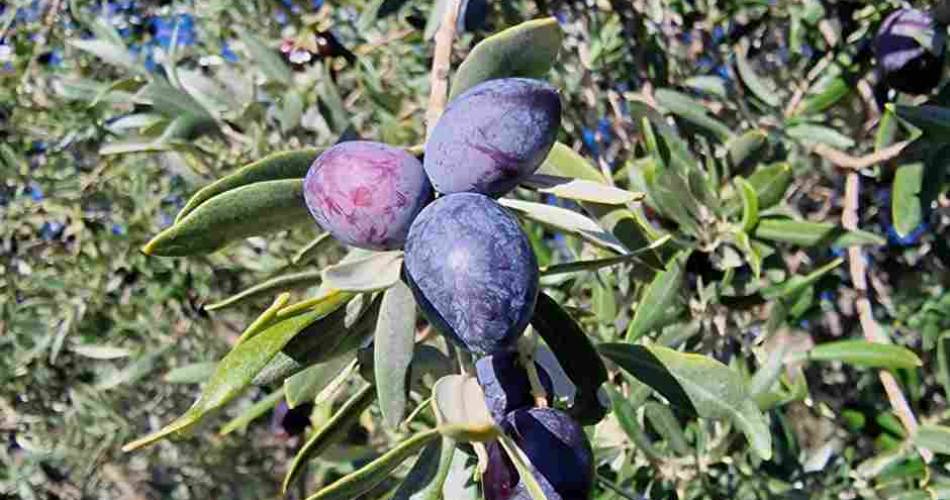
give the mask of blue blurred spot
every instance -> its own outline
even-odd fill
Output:
[[[179,14],[175,16],[154,17],[149,20],[149,25],[152,30],[155,41],[163,48],[169,48],[177,26],[177,36],[176,43],[180,46],[189,46],[196,43],[196,36],[194,28],[194,18],[189,14]]]
[[[112,234],[117,236],[121,236],[125,235],[126,231],[124,226],[116,223],[111,226],[111,230]]]
[[[311,8],[314,10],[318,10],[322,8],[324,4],[324,0],[311,0]]]
[[[599,156],[599,145],[597,144],[596,135],[595,131],[585,127],[582,130],[582,140],[585,146],[595,156]]]
[[[48,146],[46,141],[40,140],[35,140],[31,142],[29,154],[41,154],[47,151]]]
[[[274,19],[278,24],[283,25],[287,24],[288,18],[286,12],[282,10],[277,10],[274,14]]]
[[[597,131],[603,144],[609,144],[612,140],[612,127],[610,121],[606,117],[599,119]]]
[[[806,59],[811,59],[814,54],[814,49],[810,45],[806,43],[801,45],[800,52],[802,57]]]
[[[725,31],[722,26],[715,26],[712,32],[711,40],[713,44],[718,44],[724,40],[725,36]]]
[[[831,302],[835,300],[836,295],[833,291],[829,290],[825,290],[820,293],[820,300],[824,301],[828,301]]]
[[[912,246],[918,243],[921,237],[927,232],[929,228],[927,222],[923,222],[912,231],[912,232],[905,236],[900,236],[892,225],[889,224],[887,228],[887,235],[888,243],[894,246],[902,246],[900,247]]]
[[[120,36],[124,39],[126,39],[130,38],[133,33],[133,29],[129,26],[125,26],[123,27],[122,27],[117,30]]]
[[[728,66],[724,64],[716,67],[716,72],[719,76],[725,80],[730,81],[732,80],[731,72]]]
[[[799,326],[804,329],[806,329],[810,328],[810,321],[806,319],[800,321]]]
[[[559,24],[560,25],[566,25],[568,22],[568,16],[566,11],[562,9],[555,12],[554,16]]]
[[[715,64],[714,60],[707,56],[702,56],[697,62],[698,68],[701,72],[705,72],[713,68]]]
[[[235,53],[227,42],[223,42],[220,54],[223,59],[229,62],[233,63],[238,61],[239,59],[238,55]]]
[[[64,229],[64,225],[58,222],[54,221],[50,221],[44,223],[40,231],[40,235],[42,239],[47,241],[51,241],[60,237]]]
[[[44,193],[40,185],[34,181],[28,185],[26,190],[29,194],[31,198],[34,202],[41,202],[45,198]]]

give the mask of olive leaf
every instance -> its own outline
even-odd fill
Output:
[[[560,142],[556,142],[549,153],[545,160],[536,172],[543,175],[551,175],[595,182],[603,184],[604,180],[603,174],[582,156],[566,145]]]
[[[529,219],[551,228],[571,233],[591,243],[614,251],[623,254],[628,253],[624,245],[611,234],[600,227],[598,223],[585,216],[574,211],[559,207],[526,201],[502,198],[498,202]]]
[[[918,128],[925,133],[927,137],[939,142],[946,142],[946,138],[950,132],[950,108],[931,105],[912,106],[906,105],[898,105],[891,103],[885,104],[885,110],[895,113],[900,119],[905,121]]]
[[[524,485],[532,500],[549,500],[537,480],[538,473],[531,463],[527,456],[509,436],[503,434],[499,436],[498,441],[509,457],[514,465],[518,473],[520,482]]]
[[[748,43],[741,43],[736,46],[735,55],[735,64],[741,81],[749,90],[752,94],[768,106],[774,108],[779,106],[781,101],[779,97],[770,87],[753,69],[749,63],[747,58],[748,48]]]
[[[236,29],[250,56],[250,59],[256,63],[269,81],[287,86],[291,86],[293,82],[293,74],[290,68],[275,51],[267,46],[260,40],[248,31],[237,25]]]
[[[851,148],[854,144],[854,139],[844,135],[836,130],[826,126],[809,123],[798,123],[786,128],[785,132],[788,136],[805,144],[823,144],[842,149]]]
[[[729,141],[733,136],[732,130],[722,122],[710,116],[707,109],[702,103],[687,95],[671,89],[661,88],[656,90],[654,96],[658,104],[681,119],[709,133],[714,137],[723,142]]]
[[[853,339],[828,342],[818,345],[807,351],[796,353],[791,360],[798,361],[838,361],[857,366],[876,368],[897,369],[908,369],[922,366],[922,361],[914,352],[900,346],[867,341],[862,339]]]
[[[357,354],[353,353],[344,354],[309,367],[304,370],[285,379],[283,385],[285,399],[289,408],[294,408],[301,404],[312,401],[325,389],[335,382],[340,374],[345,372],[352,364]]]
[[[222,436],[227,435],[235,431],[246,428],[251,422],[265,415],[277,405],[282,398],[283,392],[279,389],[272,392],[246,409],[241,414],[229,421],[220,429],[218,434]]]
[[[374,370],[377,394],[384,424],[394,430],[404,418],[407,400],[407,376],[414,352],[416,313],[416,305],[411,291],[403,282],[400,281],[384,292],[376,325],[374,345]]]
[[[366,385],[342,405],[342,406],[321,428],[313,433],[301,447],[295,456],[282,482],[282,492],[286,493],[289,488],[297,478],[308,461],[321,453],[329,446],[344,438],[349,429],[358,421],[359,417],[370,405],[374,401],[375,392],[372,385]]]
[[[306,312],[277,321],[262,332],[234,348],[220,361],[197,401],[181,416],[157,432],[131,442],[122,447],[124,451],[130,451],[153,443],[167,436],[183,432],[193,427],[209,414],[221,408],[237,396],[246,388],[261,369],[302,330],[314,322],[341,308],[352,298],[352,294],[336,291],[331,291],[324,295]]]
[[[599,182],[542,174],[535,174],[524,181],[522,185],[546,194],[551,194],[561,198],[598,203],[609,205],[624,205],[631,202],[642,200],[644,194],[636,193],[603,184]]]
[[[205,311],[214,311],[233,306],[264,296],[286,291],[307,288],[319,284],[322,276],[321,271],[307,271],[303,272],[281,275],[259,283],[215,303],[205,306]]]
[[[763,166],[756,169],[748,178],[748,183],[754,188],[759,204],[760,210],[764,210],[776,205],[783,200],[785,194],[793,179],[792,168],[790,164],[784,162],[771,165]]]
[[[486,80],[508,77],[527,77],[536,78],[545,75],[556,60],[562,42],[562,32],[555,18],[551,17],[524,22],[488,37],[475,46],[459,67],[452,82],[450,100],[470,88]]]
[[[598,399],[598,391],[607,378],[607,371],[599,354],[585,333],[569,314],[553,299],[542,290],[538,296],[531,324],[548,346],[571,381],[577,388],[574,403],[569,410],[572,416],[585,425],[592,425],[600,421],[607,411]]]
[[[742,203],[742,209],[741,228],[743,232],[751,232],[759,221],[759,212],[758,197],[754,188],[748,181],[738,176],[735,180]]]
[[[739,374],[714,359],[696,354],[683,353],[661,346],[644,346],[621,343],[608,343],[599,345],[600,352],[616,363],[623,369],[660,393],[672,404],[703,418],[730,419],[746,436],[753,450],[764,460],[768,460],[772,453],[771,434],[765,418],[747,392],[746,386]]]
[[[403,251],[390,251],[386,252],[372,252],[367,255],[345,260],[335,265],[323,269],[323,278],[327,286],[341,290],[361,292],[383,290],[394,286],[399,280],[402,267],[403,257]]]
[[[740,168],[748,162],[758,161],[757,157],[766,144],[767,135],[763,130],[755,129],[734,137],[726,143],[727,157],[731,165],[736,168]]]
[[[452,439],[464,442],[485,442],[496,438],[500,432],[493,419],[486,404],[484,394],[476,379],[466,375],[454,374],[445,376],[438,380],[433,388],[432,406],[439,423],[439,431],[448,437]]]
[[[72,39],[67,41],[68,44],[76,48],[93,55],[107,63],[140,73],[144,73],[144,68],[138,64],[134,55],[125,47],[120,44],[104,39]]]
[[[683,429],[676,417],[668,406],[652,401],[647,401],[644,406],[644,415],[656,431],[669,445],[674,452],[680,455],[684,455],[688,453],[689,449]]]
[[[146,255],[171,256],[184,256],[210,253],[220,249],[232,242],[254,236],[262,235],[288,229],[300,224],[310,222],[311,218],[302,198],[303,180],[277,180],[256,183],[228,191],[213,198],[200,206],[180,221],[158,234],[141,249]]]
[[[860,230],[848,231],[837,225],[830,223],[792,220],[788,219],[765,218],[760,220],[752,234],[756,238],[772,241],[790,243],[801,246],[811,247],[816,246],[829,246],[844,247],[856,245],[882,245],[886,242],[882,237],[866,231]]]
[[[391,500],[439,500],[443,498],[442,490],[452,465],[456,450],[455,440],[443,436],[441,440],[432,441],[420,454],[417,460],[393,496]]]
[[[939,454],[946,455],[950,455],[950,427],[931,424],[924,424],[919,426],[916,432],[912,437],[913,441],[918,447],[927,449]]]
[[[291,260],[292,265],[297,266],[310,260],[335,241],[329,232],[325,232],[316,237],[309,243],[298,251]]]
[[[214,371],[217,362],[211,361],[207,362],[198,362],[176,367],[165,374],[162,379],[165,383],[193,384],[202,383],[208,380]]]
[[[433,440],[438,439],[440,435],[439,429],[431,429],[417,434],[401,442],[375,460],[346,476],[325,487],[305,500],[351,500],[360,496],[373,488],[389,477],[390,473],[405,461]]]
[[[635,340],[658,327],[670,308],[678,305],[680,291],[684,283],[685,272],[679,258],[673,258],[667,266],[667,270],[658,272],[646,287],[635,309],[634,314],[626,333],[626,338],[628,342]]]
[[[273,153],[238,170],[216,181],[200,190],[191,197],[176,217],[176,223],[180,221],[199,206],[214,197],[235,189],[251,184],[267,181],[290,179],[302,179],[317,156],[321,153],[323,149],[311,148]]]

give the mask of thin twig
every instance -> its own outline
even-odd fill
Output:
[[[864,156],[858,157],[853,156],[829,146],[822,144],[818,144],[812,148],[812,152],[824,158],[838,167],[856,171],[871,167],[871,166],[888,161],[900,155],[903,151],[912,141],[906,140],[894,144],[888,147]]]
[[[451,66],[451,55],[453,42],[456,31],[456,26],[460,0],[448,0],[439,29],[435,36],[435,47],[430,76],[430,92],[426,116],[426,136],[430,134],[443,111],[447,100],[448,84],[448,78]]]
[[[857,297],[855,305],[865,338],[871,342],[887,343],[888,339],[874,319],[872,307],[868,295],[866,262],[859,246],[848,247],[850,275]],[[914,435],[918,425],[917,420],[893,374],[886,370],[879,370],[879,377],[887,395],[891,406],[909,436]],[[858,216],[860,185],[859,173],[853,170],[847,173],[845,193],[845,205],[842,217],[842,225],[849,231],[858,229]],[[928,449],[919,448],[920,455],[927,463],[934,457]]]

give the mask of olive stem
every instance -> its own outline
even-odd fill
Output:
[[[436,123],[444,110],[448,93],[448,78],[451,67],[451,58],[452,46],[456,31],[456,24],[461,0],[447,0],[440,26],[435,36],[435,46],[430,76],[430,94],[425,118],[426,126],[426,138],[430,135]]]
[[[537,347],[537,336],[533,329],[529,327],[518,346],[519,356],[522,365],[526,371],[531,388],[531,393],[535,401],[535,406],[541,408],[547,408],[548,402],[547,392],[540,381],[536,365],[534,361],[534,353]]]

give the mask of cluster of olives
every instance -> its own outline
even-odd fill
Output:
[[[515,217],[493,199],[509,192],[536,171],[552,148],[560,122],[561,107],[557,90],[541,81],[519,78],[490,80],[471,88],[450,102],[426,143],[423,163],[399,148],[372,142],[345,142],[328,149],[314,161],[305,180],[305,200],[317,223],[344,244],[375,250],[405,249],[404,277],[427,320],[441,333],[476,357],[476,374],[493,418],[526,454],[539,474],[537,478],[549,498],[589,499],[593,473],[592,451],[581,426],[565,413],[535,400],[529,375],[517,351],[517,342],[532,316],[539,289],[539,270],[531,245]],[[483,483],[487,500],[530,499],[512,463],[497,443],[490,443]],[[551,378],[536,364],[539,384],[551,395]]]
[[[946,27],[936,22],[931,14],[917,9],[899,9],[890,14],[883,22],[875,38],[874,48],[880,70],[885,83],[893,89],[913,94],[923,94],[928,92],[939,84],[943,71],[943,62],[946,44]]]

